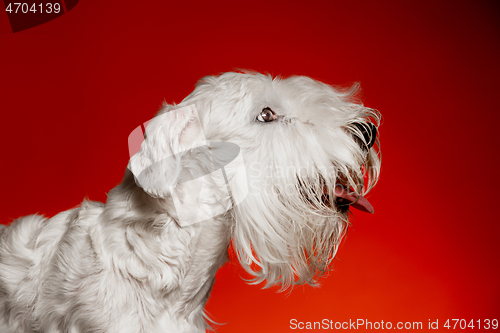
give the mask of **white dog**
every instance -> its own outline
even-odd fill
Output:
[[[227,73],[217,77],[207,77],[200,81],[195,90],[179,105],[166,105],[148,125],[142,147],[132,157],[122,183],[109,192],[107,204],[84,201],[80,207],[61,213],[50,219],[37,215],[20,218],[7,227],[0,227],[0,333],[40,332],[114,332],[119,333],[204,332],[207,327],[204,309],[218,269],[227,259],[227,250],[232,242],[241,264],[254,278],[255,283],[265,282],[267,286],[278,284],[284,289],[302,283],[314,284],[319,276],[328,270],[348,224],[349,206],[373,213],[373,209],[364,196],[375,184],[379,175],[378,140],[376,136],[380,118],[377,112],[353,101],[357,86],[347,90],[338,90],[306,77],[275,78],[255,73]]]

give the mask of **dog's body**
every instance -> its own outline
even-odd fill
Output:
[[[329,266],[348,223],[348,205],[370,211],[371,207],[361,194],[366,193],[378,179],[379,161],[373,147],[376,130],[373,121],[378,125],[378,113],[350,101],[354,91],[340,92],[303,76],[280,80],[257,74],[228,73],[217,77],[204,78],[191,95],[177,106],[166,106],[148,126],[141,151],[133,156],[122,183],[110,192],[106,204],[84,201],[81,207],[61,213],[49,220],[37,215],[20,218],[7,228],[0,225],[0,333],[41,332],[100,332],[132,333],[149,332],[204,332],[206,324],[203,310],[213,284],[216,271],[225,262],[231,239],[242,265],[259,282],[266,281],[267,285],[280,284],[285,288],[298,283],[313,283]],[[233,185],[227,193],[218,186],[216,176],[203,179],[209,184],[195,193],[194,185],[181,179],[194,179],[193,172],[199,170],[204,176],[211,173],[201,161],[204,153],[192,150],[202,143],[197,131],[202,129],[207,140],[231,142],[239,146],[244,162],[247,191],[237,202],[233,197],[241,184],[230,182],[238,177],[229,171],[224,172],[225,183]],[[192,212],[201,209],[207,218],[195,221]],[[223,212],[214,208],[222,202],[230,203]],[[194,106],[184,115],[178,109]],[[346,190],[352,187],[357,194]],[[179,207],[187,208],[187,215]]]
[[[142,191],[129,192],[130,188],[136,187],[133,177],[129,174],[121,185],[112,191],[107,206],[94,202],[84,202],[80,208],[64,212],[49,220],[36,216],[29,216],[18,220],[2,234],[2,257],[1,269],[2,285],[0,303],[1,315],[0,332],[131,332],[198,332],[205,328],[203,309],[219,266],[224,262],[230,234],[225,225],[216,219],[180,228],[169,217],[158,214],[154,220],[157,230],[149,231],[151,221],[138,219],[123,208],[130,202],[141,202]],[[133,209],[150,209],[139,205]]]

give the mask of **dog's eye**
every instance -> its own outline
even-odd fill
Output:
[[[275,114],[269,107],[265,107],[257,117],[257,120],[261,122],[270,122],[276,119],[276,115]]]

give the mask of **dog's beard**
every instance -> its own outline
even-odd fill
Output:
[[[369,204],[363,196],[372,188],[378,179],[379,161],[376,155],[369,154],[356,168],[331,165],[322,170],[315,168],[298,168],[302,173],[269,171],[270,176],[250,177],[257,183],[249,185],[249,193],[245,200],[233,209],[236,221],[234,232],[233,243],[239,259],[245,270],[254,277],[250,280],[256,284],[266,281],[264,286],[280,285],[283,291],[296,284],[315,284],[318,279],[331,268],[331,264],[348,226],[350,214],[349,207],[361,209],[369,212]],[[342,194],[338,191],[340,186],[344,189]]]
[[[276,213],[274,217],[259,221],[247,216],[245,223],[239,223],[237,219],[233,241],[240,261],[245,270],[253,276],[252,282],[256,284],[266,281],[266,286],[277,284],[284,290],[295,284],[314,284],[319,277],[328,271],[347,226],[347,217],[339,215],[323,216],[312,214],[295,219],[287,218]]]
[[[266,191],[255,193],[250,192],[244,202],[237,206],[234,213],[236,220],[233,242],[240,261],[245,270],[254,277],[250,280],[256,284],[263,282],[268,286],[279,284],[283,290],[297,284],[315,284],[318,278],[328,271],[347,227],[349,214],[347,210],[338,209],[331,196],[327,201],[323,192],[325,187],[334,188],[335,180],[325,184],[324,177],[319,177],[314,181],[300,180],[285,188],[281,188],[275,184]]]

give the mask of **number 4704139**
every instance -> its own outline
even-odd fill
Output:
[[[10,13],[25,13],[23,14],[32,13],[44,13],[48,14],[53,13],[59,13],[61,10],[61,5],[58,3],[33,3],[31,6],[27,3],[11,3],[9,2],[6,7],[6,11]]]
[[[443,326],[444,327],[450,329],[468,329],[466,328],[472,329],[476,328],[477,329],[498,329],[498,319],[489,320],[491,319],[484,319],[472,320],[468,321],[464,319],[448,319]]]

